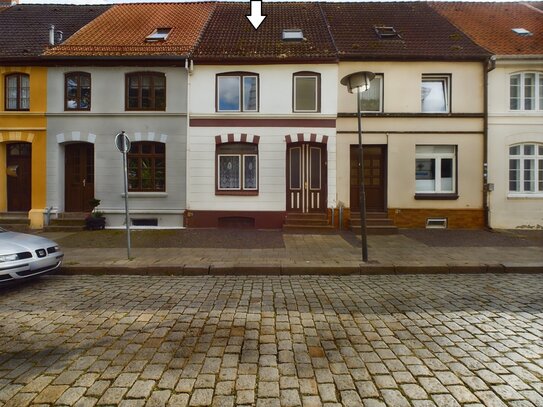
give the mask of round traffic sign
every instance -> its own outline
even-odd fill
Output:
[[[126,153],[130,150],[131,146],[131,142],[129,138],[123,130],[122,132],[117,134],[115,138],[115,144],[118,150],[122,153]]]

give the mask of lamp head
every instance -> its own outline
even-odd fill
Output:
[[[348,75],[342,78],[340,82],[343,85],[347,87],[349,93],[359,93],[364,92],[370,89],[370,82],[375,78],[375,73],[368,71],[360,71]]]

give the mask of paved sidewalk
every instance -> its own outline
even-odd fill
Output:
[[[538,275],[516,274],[488,275],[318,276],[201,276],[197,277],[133,276],[52,276],[0,291],[0,403],[8,407],[64,405],[82,407],[90,406],[261,407],[458,407],[463,406],[526,407],[543,406],[543,279]]]
[[[406,230],[397,235],[383,236],[369,236],[369,263],[361,263],[360,238],[349,232],[330,234],[290,234],[278,232],[254,231],[240,231],[241,240],[229,242],[237,232],[217,230],[207,232],[213,238],[213,242],[206,241],[201,232],[178,231],[186,244],[197,247],[185,247],[170,240],[158,243],[159,247],[141,247],[149,237],[150,231],[134,231],[133,236],[140,246],[132,249],[132,259],[128,260],[121,232],[44,233],[43,235],[61,242],[65,254],[64,273],[81,274],[93,273],[164,274],[203,275],[208,274],[361,274],[477,272],[543,272],[543,231],[517,232],[505,232],[438,230]],[[92,244],[100,247],[85,247],[85,238],[92,239]],[[250,248],[242,248],[244,238]]]

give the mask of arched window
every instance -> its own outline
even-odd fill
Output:
[[[543,73],[535,72],[522,72],[510,75],[510,110],[515,111],[530,111],[543,110]]]
[[[91,106],[91,77],[89,73],[81,72],[71,72],[65,74],[65,110],[90,110]]]
[[[543,144],[528,143],[509,146],[509,192],[513,194],[543,194]]]
[[[28,74],[18,73],[14,73],[5,76],[5,110],[29,110],[30,104],[30,83]]]
[[[217,159],[216,160],[217,175],[216,194],[243,195],[258,195],[258,144],[238,142],[217,145],[216,150]]]
[[[132,143],[130,151],[128,153],[128,187],[129,191],[135,191],[154,192],[165,191],[166,162],[165,151],[165,144],[158,142],[143,141]]]
[[[162,111],[166,110],[166,79],[164,73],[156,72],[138,72],[134,73],[130,73],[126,75],[126,110],[141,110]]]
[[[229,72],[216,75],[216,110],[219,112],[257,112],[259,108],[259,78],[258,74],[246,72]]]

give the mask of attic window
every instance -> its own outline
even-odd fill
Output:
[[[533,34],[529,31],[524,28],[513,28],[512,31],[518,35],[521,36],[532,36]]]
[[[374,26],[374,29],[376,33],[380,39],[390,39],[401,38],[399,34],[395,29],[394,27],[390,26]]]
[[[301,29],[286,29],[282,31],[282,40],[285,41],[302,41],[304,38],[303,33]]]
[[[148,42],[165,41],[169,35],[171,28],[157,28],[155,31],[146,37],[146,41]]]

